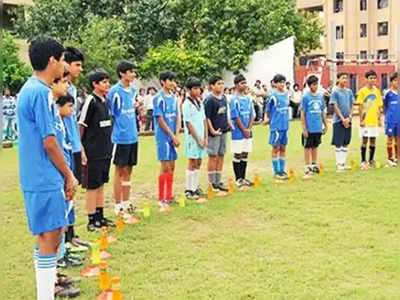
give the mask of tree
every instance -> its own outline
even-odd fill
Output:
[[[202,79],[204,79],[214,71],[216,71],[217,66],[211,61],[206,58],[204,54],[199,51],[193,50],[187,50],[172,42],[168,41],[162,45],[149,50],[141,65],[140,72],[139,72],[142,77],[146,79],[154,77],[158,77],[161,72],[167,70],[172,70],[177,74],[178,80],[182,83],[190,76],[196,76]]]
[[[13,94],[17,93],[28,77],[32,74],[32,70],[22,62],[18,59],[18,46],[14,37],[10,33],[6,31],[2,31],[0,34],[0,45],[2,45],[0,48],[0,86],[4,86],[10,89]]]

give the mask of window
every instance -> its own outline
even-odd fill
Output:
[[[383,50],[378,50],[377,55],[377,59],[388,59],[388,49],[381,49]]]
[[[360,59],[367,59],[367,51],[363,51],[365,50],[361,51],[360,52]]]
[[[360,0],[360,10],[362,11],[366,11],[367,9],[367,0]]]
[[[344,59],[344,52],[337,52],[336,55],[336,59],[340,59],[340,60]]]
[[[360,24],[360,37],[363,38],[367,37],[367,24]]]
[[[355,96],[357,93],[357,75],[355,74],[350,74],[350,88],[352,91]]]
[[[336,26],[336,39],[343,39],[344,37],[344,29],[343,25],[341,26]]]
[[[378,25],[378,36],[384,36],[388,35],[388,22],[379,22]]]
[[[388,7],[388,4],[389,0],[377,0],[378,9],[382,9]]]
[[[343,0],[334,0],[334,13],[338,13],[342,11],[343,11]]]

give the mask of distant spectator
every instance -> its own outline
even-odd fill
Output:
[[[147,93],[145,97],[144,104],[144,108],[146,111],[146,118],[145,131],[149,131],[149,130],[153,131],[153,105],[153,99],[154,97],[157,93],[157,91],[155,87],[150,87],[147,89]]]
[[[292,105],[293,113],[292,117],[294,118],[298,118],[299,116],[299,108],[301,101],[302,96],[302,92],[299,88],[299,86],[297,83],[293,85],[293,92]]]

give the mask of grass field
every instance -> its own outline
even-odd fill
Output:
[[[110,274],[121,276],[125,299],[400,299],[400,229],[399,169],[382,168],[364,172],[358,171],[341,174],[335,174],[333,149],[330,145],[331,131],[326,135],[320,150],[321,161],[326,165],[326,174],[309,181],[301,181],[303,152],[300,143],[300,127],[298,121],[292,122],[288,150],[288,167],[295,169],[297,177],[293,183],[275,184],[271,177],[270,148],[267,144],[267,128],[259,125],[254,131],[254,151],[250,157],[248,172],[251,176],[257,172],[262,177],[262,186],[227,198],[214,198],[206,205],[189,204],[186,208],[175,207],[172,213],[163,216],[156,211],[156,183],[158,171],[153,136],[140,139],[140,164],[133,172],[133,198],[137,201],[149,200],[154,204],[152,216],[134,227],[125,228],[117,243],[109,247],[112,254]],[[16,149],[2,151],[0,155],[0,198],[1,204],[0,237],[0,299],[34,299],[34,278],[32,260],[33,237],[29,234],[21,194],[18,183]],[[85,232],[86,221],[83,208],[83,192],[77,196],[78,212],[77,232],[86,239],[94,239]],[[79,299],[94,299],[98,292],[97,280],[83,280],[81,286],[83,294]],[[182,154],[177,165],[175,193],[183,192],[185,160]],[[358,133],[355,129],[348,158],[359,161],[359,144]],[[378,138],[377,161],[385,164],[384,135]],[[231,155],[228,154],[225,163],[226,178],[232,176]],[[111,184],[107,184],[107,203],[111,201]],[[204,168],[202,183],[206,181],[206,172]],[[78,274],[79,269],[69,273]]]

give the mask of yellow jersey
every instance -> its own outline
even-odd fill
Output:
[[[356,104],[359,104],[365,118],[365,127],[375,127],[379,126],[379,116],[381,112],[381,108],[383,107],[383,103],[381,93],[375,86],[371,90],[367,87],[362,87],[364,88],[360,89],[357,97]]]

